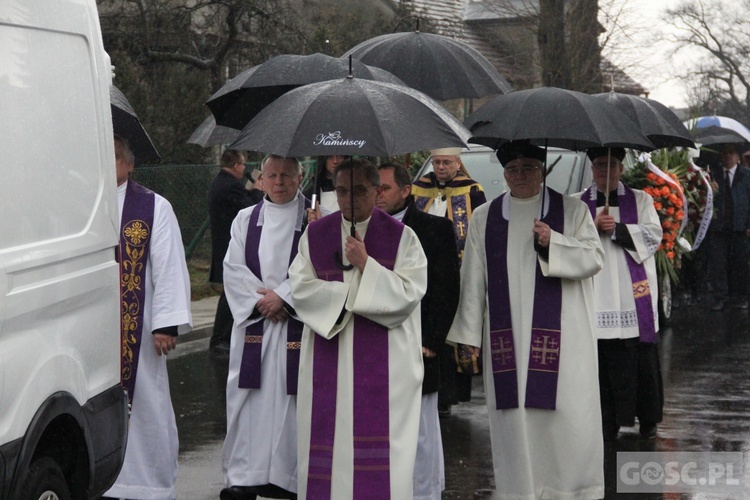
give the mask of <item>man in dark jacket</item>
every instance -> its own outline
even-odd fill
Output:
[[[419,438],[414,476],[414,498],[440,498],[440,493],[444,488],[444,471],[442,445],[437,407],[437,400],[440,381],[440,354],[457,308],[460,282],[458,256],[452,223],[447,218],[431,215],[421,211],[416,207],[411,196],[411,180],[408,172],[402,165],[387,163],[380,166],[381,192],[377,199],[377,206],[405,224],[415,232],[422,246],[428,261],[428,284],[426,293],[421,303],[421,325],[424,372]]]
[[[221,290],[214,323],[213,335],[210,340],[210,350],[215,353],[228,355],[233,319],[223,289],[223,261],[229,244],[231,224],[239,211],[254,204],[249,192],[245,188],[242,181],[245,169],[245,156],[237,150],[227,150],[222,155],[220,164],[221,169],[210,186],[208,197],[210,223],[212,246],[212,259],[209,274],[209,281],[215,289]]]
[[[723,144],[721,148],[721,165],[712,165],[710,174],[718,187],[715,191],[714,208],[716,216],[712,221],[710,227],[710,280],[713,286],[714,299],[713,310],[718,311],[723,309],[729,300],[736,308],[747,309],[748,255],[747,241],[750,234],[750,169],[740,165],[739,151],[736,144]]]

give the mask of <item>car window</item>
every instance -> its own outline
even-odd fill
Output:
[[[548,151],[548,164],[552,169],[547,179],[548,186],[559,192],[570,195],[581,191],[591,184],[592,179],[588,161],[584,153],[554,149]],[[502,165],[492,150],[483,148],[479,150],[465,151],[461,153],[461,159],[470,176],[484,188],[487,199],[494,199],[507,190],[507,185],[504,178]],[[431,158],[427,159],[415,178],[418,178],[433,170]]]

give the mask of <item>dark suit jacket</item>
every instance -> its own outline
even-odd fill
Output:
[[[731,191],[733,202],[733,212],[732,231],[737,232],[743,232],[747,229],[750,229],[750,170],[749,168],[738,165],[732,182]],[[720,165],[713,165],[710,169],[711,175],[713,179],[719,186],[714,199],[714,208],[716,215],[712,221],[710,227],[711,230],[723,230],[725,218],[722,212],[723,206],[723,198],[726,194],[722,188],[724,180],[724,168]]]
[[[428,214],[419,210],[410,197],[409,205],[402,222],[415,232],[424,250],[428,263],[428,282],[426,294],[421,302],[422,345],[440,354],[458,306],[460,284],[459,263],[453,226],[449,219]],[[434,358],[424,358],[425,372],[423,386],[423,395],[438,391],[440,383],[439,358]]]
[[[223,283],[223,260],[228,248],[231,236],[231,224],[239,211],[254,204],[250,194],[244,187],[242,180],[236,178],[226,171],[221,170],[211,184],[208,194],[208,200],[212,248],[212,259],[209,274],[209,282],[216,283]]]

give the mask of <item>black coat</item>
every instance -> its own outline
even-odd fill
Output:
[[[239,211],[256,203],[248,191],[244,188],[242,180],[236,178],[225,170],[221,170],[211,184],[208,194],[208,201],[212,248],[212,259],[209,274],[209,283],[223,283],[223,260],[228,248],[231,236],[231,224]]]
[[[428,282],[426,294],[421,302],[422,345],[439,354],[443,352],[443,346],[458,307],[460,284],[459,262],[453,226],[449,219],[428,214],[419,210],[409,197],[409,205],[402,222],[415,232],[425,252],[428,264]],[[438,391],[440,383],[440,366],[439,357],[423,359],[425,371],[422,394],[428,394]]]

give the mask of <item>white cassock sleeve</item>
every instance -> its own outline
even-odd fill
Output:
[[[580,200],[565,195],[563,199],[565,216],[564,225],[564,234],[555,231],[551,232],[548,260],[538,257],[543,276],[579,280],[594,276],[603,266],[604,255],[599,236],[586,204]]]
[[[178,222],[171,206],[167,200],[157,195],[155,201],[154,219],[149,256],[149,263],[153,288],[151,299],[151,330],[177,325],[179,335],[191,331],[190,282],[185,258],[185,254]]]
[[[638,224],[629,224],[625,225],[633,241],[636,250],[625,249],[638,264],[642,263],[655,254],[662,240],[663,232],[660,220],[656,211],[653,205],[653,200],[651,196],[644,192],[639,190],[633,190],[636,198],[636,203],[638,210]]]
[[[249,207],[240,211],[231,226],[231,239],[224,260],[224,290],[237,327],[243,329],[249,325],[265,319],[261,314],[250,321],[249,317],[253,312],[258,301],[264,297],[256,291],[264,286],[263,282],[251,272],[246,263],[245,248],[249,220],[253,207]]]
[[[448,336],[447,342],[451,344],[463,344],[478,347],[482,347],[483,326],[485,319],[487,297],[487,284],[486,257],[484,245],[484,234],[486,230],[487,216],[490,204],[488,203],[477,208],[474,212],[468,229],[463,258],[460,271],[460,299],[456,315]]]

